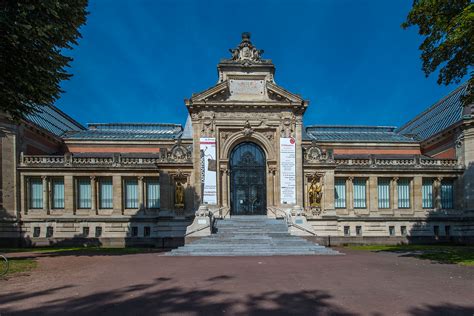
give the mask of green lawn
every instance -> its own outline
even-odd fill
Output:
[[[458,264],[468,266],[474,266],[474,247],[472,246],[435,245],[359,245],[355,246],[348,246],[347,248],[355,250],[361,250],[377,252],[394,252],[422,259],[430,260],[441,263]]]
[[[37,247],[35,248],[0,248],[0,254],[4,254],[8,258],[9,264],[9,270],[7,274],[7,277],[18,273],[32,271],[37,267],[38,263],[34,257],[29,256],[28,258],[14,257],[9,256],[8,254],[17,253],[24,253],[26,252],[34,254],[54,254],[61,255],[62,252],[65,255],[121,255],[154,252],[160,251],[153,248],[136,248],[132,247],[124,248],[111,248],[89,247]]]
[[[7,261],[9,261],[9,269],[6,276],[10,276],[13,274],[31,271],[37,267],[37,261],[33,259],[12,258],[11,258]]]
[[[23,252],[42,253],[53,253],[70,252],[85,253],[108,254],[118,254],[116,255],[125,254],[145,253],[150,252],[155,252],[160,251],[154,248],[138,248],[134,247],[118,248],[92,247],[53,247],[42,247],[20,248],[0,248],[0,253],[19,253]]]

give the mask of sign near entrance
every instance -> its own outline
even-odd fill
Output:
[[[217,177],[216,152],[216,138],[200,138],[200,146],[201,168],[201,182],[202,202],[206,204],[217,204],[217,187],[216,183]]]
[[[296,204],[296,151],[295,142],[294,138],[280,138],[280,192],[281,204]]]

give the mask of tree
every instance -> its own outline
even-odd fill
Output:
[[[408,15],[406,20],[402,25],[404,29],[416,25],[419,27],[419,34],[425,37],[419,48],[422,52],[421,57],[423,64],[422,68],[427,77],[440,67],[437,83],[447,85],[451,83],[458,83],[469,73],[469,93],[463,99],[464,104],[471,104],[474,100],[474,73],[472,68],[474,61],[474,4],[469,0],[414,0],[412,8]]]
[[[60,82],[72,77],[66,70],[73,58],[64,55],[65,49],[72,49],[72,45],[77,45],[77,41],[81,36],[79,29],[86,21],[86,9],[88,0],[2,0],[0,6],[0,111],[5,112],[17,120],[23,118],[27,114],[40,110],[42,106],[51,105],[59,98],[61,91]]]

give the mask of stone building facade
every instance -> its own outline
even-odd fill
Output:
[[[276,84],[274,65],[251,43],[249,34],[244,32],[240,45],[231,50],[231,57],[218,63],[218,83],[184,101],[189,113],[185,127],[174,124],[91,124],[86,128],[55,107],[48,107],[16,124],[3,115],[0,120],[1,138],[1,182],[0,235],[3,244],[27,243],[35,245],[81,243],[117,246],[147,244],[163,247],[172,247],[183,243],[185,239],[211,234],[214,220],[236,216],[263,215],[286,219],[290,233],[323,242],[342,243],[386,243],[457,240],[466,243],[474,239],[474,106],[462,106],[460,99],[468,87],[463,85],[400,128],[373,126],[303,126],[303,116],[310,102]]]

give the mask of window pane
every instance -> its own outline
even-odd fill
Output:
[[[77,180],[78,190],[78,208],[82,208],[86,209],[87,208],[91,208],[91,190],[90,179],[84,178],[83,179],[79,179]]]
[[[43,208],[43,188],[42,179],[38,178],[31,178],[30,181],[30,208],[34,209],[38,209]]]
[[[338,208],[345,208],[346,206],[346,185],[345,187],[346,180],[344,179],[335,179],[335,207]]]
[[[62,179],[53,179],[52,182],[52,196],[53,200],[52,203],[52,207],[56,209],[63,209],[64,207],[64,180]]]
[[[410,206],[410,180],[405,178],[398,180],[398,207],[401,208],[409,208]]]
[[[353,180],[354,196],[354,208],[366,208],[366,180],[361,178],[356,178]]]
[[[159,208],[160,206],[160,189],[159,180],[157,179],[147,179],[147,207],[150,208]]]
[[[381,208],[389,208],[390,206],[390,179],[386,178],[382,178],[378,179],[378,207]]]
[[[431,179],[423,179],[422,188],[422,207],[425,208],[433,208],[433,180]]]
[[[453,208],[453,182],[450,180],[443,180],[441,183],[441,207],[444,209],[449,209]]]
[[[99,180],[100,186],[100,208],[103,209],[109,209],[113,208],[113,190],[112,179],[108,178],[104,178]]]
[[[128,179],[126,180],[125,181],[125,208],[134,209],[138,208],[138,181],[135,179]]]

